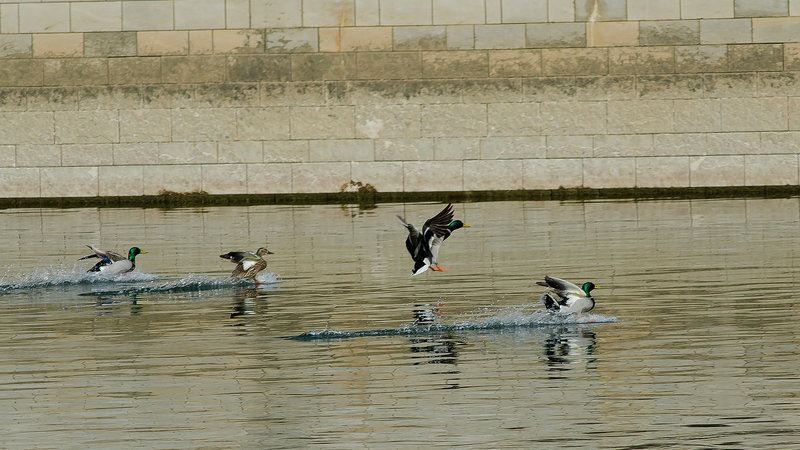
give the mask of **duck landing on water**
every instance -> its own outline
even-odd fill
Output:
[[[540,299],[548,310],[564,314],[577,313],[585,313],[591,311],[595,306],[595,300],[589,293],[598,286],[591,282],[584,282],[580,287],[570,282],[555,277],[545,276],[545,282],[538,281],[537,284],[548,288],[546,292],[542,294]]]
[[[235,251],[229,252],[219,256],[230,261],[237,264],[230,276],[235,279],[245,279],[255,281],[256,275],[267,267],[267,263],[263,256],[274,253],[261,246],[255,253],[247,251]]]

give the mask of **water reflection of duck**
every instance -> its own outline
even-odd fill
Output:
[[[435,216],[425,222],[421,231],[398,215],[399,220],[408,230],[409,234],[406,240],[406,247],[415,263],[411,277],[424,272],[429,268],[435,271],[442,271],[447,270],[440,267],[438,263],[438,255],[443,242],[456,230],[463,227],[470,227],[459,220],[453,220],[453,213],[452,204],[449,204]]]
[[[548,291],[541,295],[541,300],[548,310],[561,313],[583,313],[591,311],[595,305],[595,300],[591,297],[590,292],[597,287],[591,282],[586,282],[580,287],[570,282],[555,277],[545,276],[545,282],[538,281],[537,285],[548,287]],[[557,298],[551,294],[555,294],[559,297]]]
[[[91,245],[87,245],[94,253],[83,257],[78,260],[82,260],[92,258],[100,258],[100,260],[86,272],[100,272],[108,274],[118,274],[130,272],[135,269],[135,257],[139,254],[148,253],[137,247],[130,247],[127,258],[118,253],[111,251],[104,251],[96,248]]]
[[[220,256],[221,258],[229,260],[237,264],[232,272],[231,277],[237,279],[246,279],[254,281],[256,275],[268,266],[263,256],[274,253],[261,246],[255,253],[246,251],[235,251],[229,252]]]
[[[590,329],[583,327],[561,327],[553,329],[543,344],[543,352],[547,359],[548,364],[553,367],[570,363],[579,356],[590,356],[594,353],[596,342],[596,334]]]

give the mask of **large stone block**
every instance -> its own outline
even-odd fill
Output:
[[[452,25],[446,27],[447,43],[447,48],[453,50],[470,50],[475,48],[474,43],[475,39],[474,26],[468,25]]]
[[[74,110],[79,109],[79,104],[80,94],[78,88],[72,87],[57,87],[53,88],[49,87],[26,88],[25,92],[27,99],[27,111],[55,111]]]
[[[239,29],[248,28],[250,25],[250,4],[249,0],[227,0],[225,3],[225,8],[226,28],[233,29]]]
[[[437,0],[433,2],[433,24],[444,24],[448,25],[453,24],[481,24],[486,23],[485,4],[483,0]],[[389,2],[382,2],[384,4]]]
[[[691,75],[648,75],[637,77],[637,93],[640,98],[653,99],[670,99],[693,98],[699,98],[704,96],[704,79],[701,74]]]
[[[563,136],[555,135],[546,137],[546,157],[551,159],[556,158],[580,158],[593,156],[593,136]]]
[[[220,54],[250,54],[265,53],[266,39],[264,30],[242,29],[233,30],[213,30],[212,37],[213,53]],[[274,53],[286,52],[298,50],[311,50],[316,51],[316,33],[311,30],[293,29],[285,30],[279,29],[266,32],[271,40],[271,44],[275,47],[269,50]],[[310,35],[314,36],[313,46],[307,40]],[[279,41],[285,39],[284,43]]]
[[[706,144],[689,154],[710,155],[726,155],[749,154],[756,154],[761,153],[760,148],[760,133],[756,132],[728,132],[724,133],[706,133]]]
[[[396,162],[351,162],[352,180],[366,184],[369,184],[376,188],[378,192],[403,192],[403,162]]]
[[[722,131],[775,131],[788,129],[788,106],[786,97],[773,97],[771,98],[733,98],[721,99]]]
[[[407,192],[456,191],[460,191],[464,189],[463,178],[463,161],[427,161],[413,162],[403,162],[403,168],[404,190]]]
[[[704,152],[707,145],[706,133],[680,133],[678,134],[655,134],[653,137],[654,141],[653,156],[675,156],[696,155]]]
[[[266,0],[262,1],[251,2],[250,13],[250,26],[254,28],[297,28],[302,27],[302,0]]]
[[[326,91],[324,82],[295,82],[291,83],[273,82],[269,82],[260,84],[260,104],[266,106],[322,106],[326,104]]]
[[[479,159],[481,156],[481,142],[479,138],[438,138],[434,140],[434,159],[439,160],[450,160]]]
[[[263,142],[263,161],[268,163],[279,162],[310,162],[309,146],[309,142],[305,140],[288,140],[286,141],[267,141]]]
[[[236,115],[234,110],[227,108],[205,108],[201,109],[177,109],[171,111],[172,141],[205,141],[232,140],[236,135]]]
[[[207,164],[202,166],[202,190],[210,194],[246,194],[248,181],[247,176],[247,166],[244,164]]]
[[[157,85],[150,85],[141,87],[142,101],[143,108],[193,108],[196,104],[196,87],[193,85],[171,85],[159,84]]]
[[[142,166],[102,166],[98,168],[99,196],[140,196],[144,194],[144,171]]]
[[[678,157],[646,157],[636,158],[636,187],[688,187],[690,184],[690,162],[688,156],[680,156]]]
[[[700,38],[699,21],[693,20],[668,20],[664,21],[640,22],[640,28],[639,41],[641,45],[696,45],[700,43]]]
[[[158,164],[158,159],[159,151],[157,143],[135,143],[131,144],[112,144],[113,161],[115,165],[151,165]]]
[[[108,166],[113,164],[112,144],[66,144],[61,146],[61,165],[66,166]]]
[[[741,71],[771,71],[782,70],[784,61],[783,48],[782,44],[751,44],[749,45],[730,45],[728,48],[728,62],[730,70]]]
[[[499,190],[518,190],[523,188],[523,164],[522,160],[488,160],[480,161],[468,160],[464,161],[463,172],[463,189],[468,191]]]
[[[347,139],[343,140],[331,139],[325,140],[313,140],[309,141],[309,153],[311,162],[363,161],[371,161],[375,160],[375,154],[373,141],[368,139]]]
[[[547,76],[560,75],[604,75],[608,73],[608,49],[602,48],[581,49],[577,48],[571,48],[567,49],[542,49],[542,73]]]
[[[94,197],[99,194],[98,173],[98,167],[47,167],[40,169],[41,196],[46,197]]]
[[[515,159],[538,158],[546,157],[546,138],[543,136],[518,136],[513,137],[489,137],[481,139],[481,159],[486,160]]]
[[[153,84],[161,81],[161,58],[157,57],[139,57],[135,58],[112,58],[108,60],[109,83],[117,85],[121,84],[125,85],[134,84]]]
[[[760,145],[759,152],[763,154],[791,154],[795,155],[800,154],[800,133],[792,130],[787,132],[764,132],[760,133]]]
[[[511,77],[528,77],[540,75],[542,70],[541,51],[533,49],[523,49],[519,50],[498,50],[489,52],[489,75],[492,77],[506,78]]]
[[[485,136],[487,132],[487,118],[486,105],[476,104],[446,104],[444,105],[423,105],[422,110],[422,135],[426,137],[454,137]]]
[[[751,186],[770,185],[798,185],[798,156],[795,154],[787,154],[785,155],[745,155],[745,185]]]
[[[225,28],[225,0],[173,0],[174,12],[175,28],[184,30],[201,29],[216,29]]]
[[[212,107],[247,107],[258,106],[261,104],[260,91],[258,84],[254,83],[209,83],[199,85],[195,91],[197,104],[195,106],[199,108]]]
[[[170,111],[165,109],[135,109],[131,110],[120,110],[120,142],[167,142],[171,140],[171,124]]]
[[[753,17],[782,16],[788,15],[789,9],[789,0],[734,0],[734,13],[735,17],[744,17],[748,18]]]
[[[547,48],[554,47],[582,47],[586,45],[586,26],[582,23],[535,23],[526,25],[526,46]]]
[[[54,143],[54,112],[0,112],[0,141],[4,144],[50,144]]]
[[[299,29],[281,29],[267,30],[266,35],[266,50],[270,53],[319,52],[319,44],[318,33],[316,29],[308,28],[301,28]],[[252,44],[252,37],[246,46],[240,48],[252,49],[256,52],[258,47]]]
[[[528,159],[523,161],[523,189],[556,189],[560,187],[568,188],[583,186],[583,178],[582,159],[574,158],[575,159],[567,158],[563,159]]]
[[[723,45],[701,45],[699,46],[683,46],[675,48],[676,68],[676,72],[681,73],[725,72],[728,68],[727,57],[727,46]]]
[[[247,188],[249,194],[255,194],[292,193],[292,164],[247,164]]]
[[[70,32],[70,3],[63,3],[23,3],[19,5],[19,33],[35,33]]]
[[[396,79],[419,78],[422,73],[422,62],[420,54],[417,52],[410,53],[398,52],[365,52],[357,54],[357,77],[360,79]]]
[[[399,138],[395,139],[376,139],[374,148],[376,161],[422,161],[434,159],[434,148],[432,139],[420,139]]]
[[[137,49],[136,38],[136,33],[132,32],[100,32],[98,33],[86,33],[82,35],[78,34],[82,39],[82,43],[84,47],[84,55],[90,57],[101,57],[136,56]]]
[[[704,79],[706,96],[712,98],[743,97],[755,97],[757,94],[757,75],[750,73],[731,73],[729,74],[713,74],[705,75]]]
[[[290,138],[289,107],[267,107],[265,108],[242,108],[236,110],[236,140],[284,140]]]
[[[677,19],[681,18],[681,4],[680,0],[627,0],[627,19],[633,21],[638,20],[642,21],[653,20],[660,20]]]
[[[222,142],[218,143],[218,160],[220,164],[241,163],[260,163],[264,161],[263,154],[263,146],[261,141],[231,141],[229,142]]]
[[[525,29],[525,25],[521,24],[509,24],[505,25],[495,24],[490,25],[475,25],[475,49],[507,49],[522,48],[526,47]]]
[[[407,0],[403,1],[384,1],[380,2],[379,16],[381,25],[428,25],[432,24],[432,0]]]
[[[23,111],[27,109],[27,102],[26,95],[27,89],[23,88],[0,88],[0,111]]]
[[[0,35],[0,57],[5,58],[26,58],[32,56],[33,53],[38,57],[45,52],[34,53],[34,50],[32,46],[32,36],[29,34],[17,34],[13,35]],[[72,50],[72,45],[66,47]],[[66,51],[66,48],[62,49],[59,50]]]
[[[588,76],[586,77],[562,77],[540,78],[530,78],[523,80],[523,91],[525,101],[551,101],[574,100],[585,101],[619,99],[632,99],[637,97],[635,78],[631,76],[614,76],[604,77]]]
[[[674,104],[675,112],[675,131],[680,132],[712,132],[721,130],[721,102],[717,99],[691,99],[687,100],[675,100]]]
[[[627,47],[613,48],[609,49],[609,74],[640,74],[671,73],[675,71],[675,58],[674,47],[668,46],[660,46],[656,47]]]
[[[65,144],[75,143],[79,144],[90,143],[112,143],[119,142],[119,116],[116,110],[96,110],[94,111],[55,111],[55,142]]]
[[[396,51],[411,50],[443,50],[447,48],[447,28],[444,26],[408,26],[406,27],[393,27],[393,48]]]
[[[162,165],[167,164],[182,164],[186,165],[197,164],[212,164],[218,162],[216,144],[212,142],[168,142],[158,144],[158,163]]]
[[[586,25],[586,45],[590,47],[600,47],[629,46],[638,45],[639,41],[639,26],[638,22],[591,22]]]
[[[44,62],[37,60],[24,60],[26,59],[17,60],[13,59],[4,60],[0,67],[0,86],[8,87],[17,86],[40,86],[43,84],[44,72]]]
[[[180,193],[188,193],[201,191],[202,185],[202,165],[160,165],[146,168],[148,174],[147,179],[144,183],[144,195],[156,195],[163,191],[168,191]]]
[[[356,78],[357,68],[356,54],[295,54],[291,56],[291,79],[295,81],[330,80],[346,80]]]
[[[583,160],[583,186],[591,188],[609,188],[628,187],[636,185],[636,158],[589,158]]]
[[[108,70],[107,59],[103,58],[69,58],[65,59],[57,59],[45,61],[43,69],[43,80],[45,85],[62,85],[66,86],[83,85],[103,85],[108,84]]]
[[[354,114],[354,106],[332,106],[330,107],[293,107],[290,112],[291,134],[292,139],[346,139],[355,137]]]
[[[444,51],[440,52],[423,52],[422,59],[422,76],[425,78],[458,78],[485,77],[489,74],[488,66],[489,62],[488,53],[485,51]]]
[[[373,139],[402,137],[407,138],[416,138],[420,136],[421,131],[421,110],[420,105],[413,104],[401,105],[380,105],[364,104],[355,107],[355,121],[356,137]]]
[[[70,5],[70,31],[75,32],[95,32],[118,31],[122,30],[122,13],[121,2],[72,2]]]
[[[787,102],[788,103],[789,125],[789,129],[794,130],[800,130],[800,98],[796,97],[790,97]]]
[[[653,135],[649,134],[632,134],[614,135],[611,134],[595,136],[593,144],[593,155],[596,157],[612,157],[635,156],[650,156],[653,152]]]
[[[40,184],[40,168],[14,168],[0,168],[0,196],[7,198],[22,198],[41,197]]]
[[[741,43],[748,43],[752,41],[752,31],[751,20],[747,19],[709,19],[700,21],[700,40],[701,44],[718,44]]]
[[[796,42],[800,41],[800,17],[782,17],[778,18],[756,18],[752,19],[753,35],[753,42]]]
[[[174,10],[172,1],[164,0],[154,0],[152,1],[128,1],[122,2],[122,29],[130,31],[151,30],[151,31],[168,30],[172,30],[174,23]]]
[[[796,43],[784,43],[784,70],[800,70],[800,44]]]
[[[543,102],[540,107],[540,112],[542,123],[541,134],[546,135],[570,135],[593,134],[606,134],[606,104],[602,102],[583,102],[567,101],[565,102]]]
[[[22,167],[61,166],[61,149],[59,145],[47,144],[49,145],[16,145],[16,167]]]
[[[0,145],[0,167],[14,167],[16,164],[16,149],[14,145]]]
[[[228,76],[228,80],[234,82],[280,81],[286,81],[292,79],[292,58],[288,55],[239,55],[228,57],[227,62]]]
[[[539,135],[541,123],[539,112],[539,103],[490,103],[488,106],[488,120],[489,134],[495,136],[524,136]]]
[[[343,186],[352,180],[349,162],[312,162],[310,163],[292,163],[292,188],[294,193],[314,193],[321,192],[326,193],[339,192]]]
[[[548,22],[548,0],[504,0],[502,3],[502,23],[509,23]]]
[[[226,77],[226,58],[222,56],[174,56],[162,58],[162,81],[168,83],[217,83],[225,81]]]
[[[137,55],[142,56],[181,55],[187,55],[189,47],[188,38],[188,31],[141,31],[137,33]]]
[[[19,33],[19,4],[0,4],[0,32],[5,33]]]
[[[47,33],[45,34],[34,34],[32,41],[33,56],[37,58],[68,57],[81,57],[84,53],[84,33]],[[1,44],[3,49],[0,52],[7,53],[15,47],[10,48],[6,45]],[[30,52],[30,40],[27,47]],[[24,37],[27,35],[17,35]],[[86,55],[89,56],[97,56],[95,55]]]
[[[697,19],[720,18],[734,18],[733,2],[730,0],[681,0],[681,14],[683,19]]]
[[[355,0],[355,26],[372,26],[380,24],[380,0]]]
[[[303,27],[323,27],[330,26],[343,27],[355,25],[355,4],[354,0],[303,0]]]
[[[674,128],[673,117],[674,109],[672,100],[642,100],[638,101],[608,101],[608,132],[613,134],[654,133],[672,132]]]
[[[741,186],[745,184],[744,171],[744,155],[733,155],[731,156],[692,156],[690,159],[690,181],[692,187],[719,186]]]
[[[627,7],[626,0],[575,0],[575,21],[604,21],[627,20]]]

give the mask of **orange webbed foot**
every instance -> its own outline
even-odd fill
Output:
[[[436,270],[439,271],[447,271],[450,269],[446,269],[442,268],[437,264],[436,266]]]

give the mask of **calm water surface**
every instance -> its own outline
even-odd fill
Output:
[[[409,278],[412,263],[404,247],[404,230],[394,217],[397,213],[418,224],[442,209],[440,203],[382,204],[372,209],[355,206],[269,206],[169,209],[32,209],[0,211],[0,446],[13,448],[216,447],[281,447],[382,448],[432,446],[563,448],[692,447],[800,448],[800,327],[798,323],[800,200],[772,199],[615,202],[496,202],[455,204],[456,216],[473,227],[455,232],[442,249],[441,264],[450,271]],[[559,319],[542,312],[535,281],[547,274],[599,284],[597,308],[589,316]],[[86,275],[86,243],[123,252],[135,244],[150,253],[138,256],[136,273],[130,276],[104,280]],[[232,249],[253,249],[266,244],[274,253],[259,285],[226,281],[233,265],[217,256]]]

